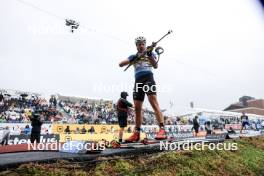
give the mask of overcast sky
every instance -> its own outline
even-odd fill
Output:
[[[263,69],[264,63],[264,13],[256,0],[166,0],[162,1],[154,0],[135,0],[131,1],[117,0],[55,0],[0,0],[0,17],[1,21],[0,36],[0,88],[38,92],[47,94],[56,93],[67,95],[104,98],[117,100],[121,89],[126,86],[130,95],[131,95],[134,79],[133,67],[125,72],[118,65],[119,61],[136,52],[134,38],[140,35],[146,36],[149,45],[171,29],[174,33],[158,44],[166,50],[160,60],[158,69],[154,71],[156,81],[161,90],[157,93],[161,108],[167,108],[172,101],[175,107],[187,107],[192,100],[196,107],[221,110],[233,102],[237,101],[240,96],[249,95],[258,98],[264,98],[264,73]],[[72,34],[65,24],[64,18],[70,18],[80,22],[80,28]],[[33,3],[33,7],[24,3]],[[53,14],[45,13],[42,9]],[[132,95],[128,99],[132,101]]]

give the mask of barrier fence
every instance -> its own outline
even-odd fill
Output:
[[[109,141],[118,139],[119,131],[119,125],[103,125],[75,124],[43,124],[41,131],[41,142],[66,142],[67,140],[82,141],[96,141],[105,140]],[[30,138],[30,134],[23,134],[23,131],[26,125],[32,126],[30,124],[22,123],[10,124],[12,123],[0,123],[0,128],[4,128],[8,126],[10,131],[10,137],[9,144],[26,143]],[[182,135],[192,135],[192,125],[167,125],[165,127],[167,132],[173,136]],[[141,139],[148,138],[154,138],[155,134],[160,128],[156,125],[143,125],[142,128]],[[125,132],[122,138],[127,138],[131,133],[134,129],[134,125],[130,125],[125,128]],[[224,129],[230,129],[231,126],[235,131],[241,128],[241,124],[227,124]],[[199,134],[204,137],[205,131],[201,131]],[[70,132],[68,133],[65,131],[68,126]],[[82,134],[84,131],[81,130],[85,127],[85,132],[86,133]],[[204,126],[201,126],[201,129],[204,129]]]

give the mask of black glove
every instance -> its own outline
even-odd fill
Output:
[[[151,57],[152,56],[152,52],[154,48],[155,47],[149,46],[147,48],[147,56]]]

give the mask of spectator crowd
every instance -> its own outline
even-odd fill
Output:
[[[40,119],[45,123],[56,123],[79,124],[117,124],[117,114],[116,110],[115,105],[111,107],[105,104],[92,104],[82,99],[78,101],[71,101],[70,99],[64,100],[57,97],[53,95],[47,99],[39,95],[31,93],[23,93],[12,95],[7,92],[0,92],[0,123],[25,123],[30,122],[30,117],[35,113],[40,114]],[[225,124],[236,124],[241,123],[240,117],[220,117],[209,120],[214,129],[219,128],[225,128]],[[168,125],[193,125],[193,117],[169,117],[165,116],[165,123]],[[142,125],[150,125],[157,124],[155,114],[151,111],[144,109],[142,113],[143,113]],[[130,109],[128,113],[128,124],[134,124],[135,114],[133,109]],[[251,124],[258,126],[264,125],[263,119],[258,119],[251,121]],[[203,125],[207,124],[208,120],[202,120],[202,118],[199,118],[199,123]],[[81,134],[82,129],[80,129]]]
[[[60,121],[62,118],[62,114],[57,110],[56,106],[52,103],[49,104],[45,98],[42,98],[36,95],[21,94],[20,96],[13,96],[9,94],[2,94],[1,92],[0,97],[0,122],[4,123],[7,122],[13,123],[30,122],[30,118],[33,114],[34,113],[39,113],[40,115],[41,120],[45,121],[46,122],[51,122]]]

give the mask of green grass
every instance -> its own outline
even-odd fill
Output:
[[[73,166],[70,162],[63,161],[53,164],[24,164],[16,169],[3,172],[0,174],[25,175],[95,175],[99,176],[118,175],[153,175],[172,176],[176,175],[183,176],[198,176],[202,175],[207,176],[216,176],[220,175],[233,176],[248,176],[246,175],[259,176],[264,175],[264,137],[260,137],[256,138],[248,138],[232,141],[228,141],[225,143],[236,142],[238,145],[238,150],[230,151],[225,150],[219,151],[216,150],[212,151],[208,150],[200,151],[182,151],[178,152],[174,151],[137,157],[136,159],[120,159],[102,162],[94,166],[81,166],[77,165]]]

